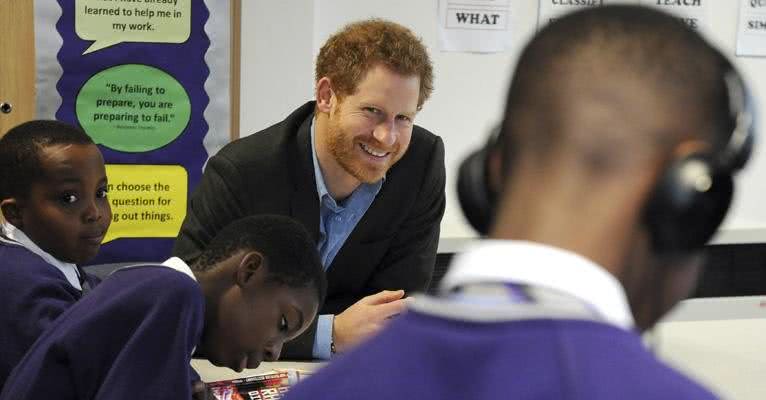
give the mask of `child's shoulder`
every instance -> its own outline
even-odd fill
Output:
[[[9,278],[12,276],[45,276],[65,279],[60,273],[41,257],[24,247],[20,245],[3,241],[0,241],[0,273],[5,278]]]
[[[202,292],[198,283],[188,275],[159,264],[147,264],[123,267],[113,273],[98,286],[108,285],[103,289],[111,287],[116,290],[132,292],[141,297],[145,297],[154,302],[166,302],[187,304],[194,299],[202,299]]]
[[[0,302],[2,302],[2,309],[13,313],[17,310],[25,310],[21,314],[30,315],[30,307],[43,312],[47,318],[58,314],[81,297],[81,292],[72,285],[58,268],[46,262],[43,258],[21,246],[7,243],[0,243]]]
[[[139,264],[124,266],[114,271],[109,277],[116,277],[122,279],[129,279],[137,283],[142,283],[150,285],[171,285],[179,287],[199,287],[195,279],[188,275],[167,266],[160,264],[149,263],[145,264]]]
[[[114,272],[102,281],[95,289],[91,291],[75,306],[93,315],[101,315],[108,319],[117,315],[124,326],[138,326],[146,324],[159,326],[185,324],[200,329],[204,316],[205,301],[201,288],[194,279],[182,273],[157,264],[124,267]]]

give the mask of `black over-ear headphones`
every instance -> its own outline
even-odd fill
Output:
[[[488,231],[494,208],[496,194],[491,191],[489,181],[489,163],[490,153],[499,143],[501,132],[501,124],[492,129],[489,139],[481,149],[471,153],[464,159],[459,168],[457,186],[458,196],[464,215],[474,229],[484,236]]]
[[[694,153],[675,161],[666,171],[647,204],[644,215],[645,221],[650,234],[655,251],[667,253],[692,250],[702,246],[709,241],[723,220],[729,208],[734,190],[733,175],[745,165],[750,156],[756,135],[752,102],[743,80],[733,67],[729,67],[723,78],[726,90],[730,119],[726,125],[731,130],[725,147],[716,153]]]
[[[709,241],[722,221],[730,205],[733,192],[733,175],[745,165],[751,154],[756,135],[752,101],[743,80],[732,66],[723,76],[731,119],[727,125],[732,128],[726,146],[718,154],[694,153],[677,160],[667,169],[647,203],[644,218],[652,239],[653,248],[659,252],[687,251],[702,246]],[[491,150],[502,136],[501,130],[497,129],[483,148],[472,153],[461,163],[458,173],[458,196],[464,213],[470,224],[481,234],[487,234],[494,209],[494,195],[488,187],[488,161]]]

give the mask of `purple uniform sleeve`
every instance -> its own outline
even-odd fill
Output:
[[[192,371],[189,365],[192,351],[200,337],[204,315],[204,299],[200,288],[194,280],[183,274],[165,267],[153,266],[132,267],[113,274],[67,311],[41,336],[14,371],[6,383],[0,399],[66,398],[81,399],[191,398]]]

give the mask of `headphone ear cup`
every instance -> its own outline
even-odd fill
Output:
[[[490,221],[492,214],[492,207],[488,190],[487,161],[488,156],[486,147],[470,154],[461,164],[458,171],[457,191],[460,204],[466,218],[473,228],[482,235],[486,235],[489,229]]]
[[[710,158],[700,155],[692,155],[676,162],[668,169],[660,180],[646,206],[644,217],[646,226],[650,233],[654,250],[661,253],[684,252],[700,248],[710,240],[723,220],[730,205],[733,192],[733,179],[731,173],[714,170]]]

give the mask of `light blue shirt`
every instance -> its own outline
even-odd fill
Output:
[[[359,221],[370,206],[383,185],[385,177],[379,181],[371,184],[362,183],[353,191],[349,197],[339,203],[328,192],[320,166],[317,158],[315,146],[315,125],[313,120],[311,126],[311,146],[317,192],[320,204],[319,211],[319,226],[320,234],[317,246],[324,269],[328,270],[338,252]],[[318,324],[312,352],[315,358],[326,359],[331,359],[330,344],[332,340],[332,330],[334,319],[332,314],[318,316]]]

